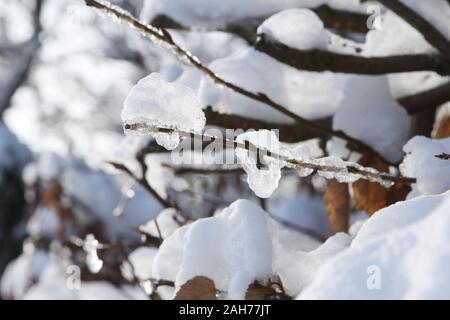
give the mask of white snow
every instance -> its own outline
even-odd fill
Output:
[[[278,236],[274,221],[260,208],[250,201],[241,199],[236,201],[214,217],[201,219],[187,226],[180,228],[164,241],[154,260],[152,273],[155,278],[175,280],[177,288],[190,279],[201,274],[213,280],[216,288],[226,292],[226,297],[233,299],[243,299],[248,285],[257,280],[263,282],[273,275],[279,274],[290,294],[298,294],[300,289],[307,285],[312,278],[312,274],[329,258],[348,246],[350,237],[344,234],[339,234],[331,238],[323,245],[319,247],[311,242],[308,252],[294,249],[292,244],[285,244],[286,239],[295,239],[295,237]],[[310,251],[314,247],[318,247],[314,251]]]
[[[246,49],[226,58],[216,60],[208,66],[224,79],[253,92],[262,92],[276,102],[281,104],[291,111],[303,117],[310,119],[315,119],[328,116],[334,113],[343,98],[343,89],[347,80],[348,76],[326,72],[320,73],[300,71],[278,62],[263,53],[250,49]],[[228,90],[218,87],[208,79],[202,78],[198,92],[198,96],[203,106],[209,105],[219,112],[236,114],[251,118],[264,120],[272,122],[287,122],[293,120],[264,104]]]
[[[338,53],[349,54],[358,54],[361,47],[361,45],[351,40],[344,38],[325,29],[324,24],[316,14],[312,10],[295,8],[282,11],[271,16],[260,25],[257,30],[257,35],[264,35],[270,41],[278,42],[295,49],[302,50],[324,50]]]
[[[450,165],[449,160],[441,160],[435,156],[443,153],[450,154],[450,138],[434,140],[423,136],[415,136],[405,145],[403,149],[406,155],[400,167],[401,173],[406,176],[415,177],[417,181],[413,188],[412,194],[418,195],[423,194],[436,194],[444,192],[450,189]]]
[[[29,287],[31,278],[38,278],[44,269],[49,257],[48,253],[42,250],[33,250],[33,252],[26,252],[24,247],[24,252],[8,264],[2,276],[0,284],[0,290],[2,297],[8,297],[14,299],[21,299]]]
[[[171,234],[177,229],[179,228],[179,224],[176,222],[175,217],[177,214],[177,210],[173,208],[166,208],[161,211],[157,217],[157,222],[163,239],[167,237]],[[147,222],[139,227],[139,230],[158,238],[159,235],[154,219]]]
[[[362,141],[371,146],[388,160],[394,162],[400,161],[403,155],[402,148],[407,140],[410,126],[410,119],[404,108],[400,106],[390,94],[386,77],[357,76],[349,83],[340,107],[333,118],[333,128],[336,130],[341,130],[349,135]]]
[[[448,299],[450,295],[450,286],[447,280],[450,264],[450,253],[448,249],[450,220],[450,193],[448,192],[433,196],[424,196],[390,206],[379,211],[364,224],[349,249],[338,255],[323,266],[310,286],[301,293],[299,299]]]
[[[398,54],[433,53],[437,51],[425,40],[423,36],[410,25],[390,10],[388,10],[383,16],[380,28],[369,31],[367,35],[366,43],[364,47],[363,54],[369,56],[384,56]],[[450,19],[450,9],[446,0],[433,0],[432,6],[427,1],[413,0],[401,0],[408,6],[423,16],[437,28],[445,36],[450,40],[450,30],[447,23]]]
[[[157,252],[157,248],[145,247],[139,247],[132,252],[129,256],[129,259],[134,269],[135,275],[141,280],[146,280],[152,278],[152,267],[154,258]]]
[[[136,121],[142,121],[150,125],[159,126],[197,132],[201,131],[205,124],[206,120],[200,105],[193,90],[177,83],[169,83],[162,79],[159,73],[153,73],[148,76],[140,80],[131,90],[124,103],[124,108],[121,115],[124,123],[128,123]],[[177,132],[169,133],[163,133],[153,132],[153,135],[158,143],[170,150],[175,149],[179,142],[179,135]]]
[[[165,240],[155,259],[154,269],[164,270],[165,264],[178,265],[179,269],[175,277],[177,288],[190,279],[198,275],[206,276],[214,281],[216,288],[223,290],[227,289],[229,299],[243,299],[247,288],[253,281],[258,280],[264,281],[271,275],[272,267],[272,246],[271,225],[267,213],[247,200],[238,200],[215,217],[198,220],[189,226],[178,230],[170,237]],[[163,275],[158,272],[154,272],[154,276]],[[169,276],[166,271],[164,276]],[[160,262],[163,266],[159,267]]]
[[[276,262],[276,269],[282,281],[284,287],[288,294],[294,296],[307,286],[314,278],[316,273],[325,262],[349,246],[350,242],[350,238],[347,234],[339,233],[329,238],[328,238],[326,242],[313,251],[308,252],[285,250],[287,249],[280,249],[278,258]]]
[[[86,255],[86,264],[89,269],[90,273],[98,273],[101,269],[103,265],[103,260],[99,259],[97,251],[100,247],[100,245],[97,239],[92,234],[88,234],[85,239],[83,245],[83,250],[85,251]]]
[[[257,33],[267,36],[269,40],[274,40],[294,48],[301,50],[326,49],[328,41],[328,36],[324,28],[323,22],[320,19],[313,11],[305,9],[289,9],[280,12],[266,19],[257,29]]]
[[[371,30],[368,32],[362,53],[365,56],[385,56],[407,54],[436,53],[436,49],[430,45],[418,31],[390,10],[387,10],[382,16],[382,22],[379,28]],[[411,73],[392,74],[388,75],[389,80],[392,92],[395,97],[410,95],[433,87],[448,81],[448,77],[442,77],[432,72],[409,72]],[[450,7],[446,0],[433,0],[430,6],[430,1],[412,0],[401,0],[408,6],[419,13],[435,26],[443,35],[450,39],[450,29],[447,24],[450,19]]]

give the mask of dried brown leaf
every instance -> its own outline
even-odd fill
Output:
[[[378,183],[360,179],[352,184],[353,193],[356,209],[365,211],[370,216],[374,214],[377,211],[398,201],[404,200],[410,189],[409,185],[397,182],[390,188],[386,188]],[[381,172],[388,172],[389,168],[388,164],[368,154],[364,154],[359,162],[361,165],[374,168]]]
[[[350,202],[350,197],[347,183],[339,183],[337,180],[333,179],[327,181],[327,188],[324,197],[329,221],[331,230],[333,234],[340,232],[347,232],[349,224]]]
[[[265,284],[261,284],[260,282],[256,281],[249,285],[246,294],[245,299],[248,300],[288,300],[292,298],[286,294],[283,285],[279,276],[276,276],[271,279]]]
[[[271,295],[272,297],[274,293],[273,291],[270,287],[266,286],[263,285],[255,281],[248,287],[246,294],[246,300],[265,300],[270,299]]]
[[[439,124],[434,132],[433,137],[433,138],[438,139],[446,138],[450,136],[450,115],[446,115],[440,120]]]
[[[211,279],[203,276],[196,276],[188,281],[183,285],[181,287],[177,293],[174,300],[216,300],[216,291],[214,283]]]

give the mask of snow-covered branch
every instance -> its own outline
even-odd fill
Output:
[[[363,142],[348,135],[342,131],[336,131],[325,128],[302,117],[291,111],[284,106],[274,101],[264,93],[251,91],[239,86],[224,79],[210,69],[195,56],[179,45],[174,41],[167,30],[149,25],[139,20],[123,9],[106,1],[100,0],[85,0],[86,4],[100,10],[100,12],[112,17],[121,22],[138,31],[145,37],[166,48],[182,61],[194,67],[216,84],[227,88],[248,98],[265,104],[294,120],[301,126],[307,127],[318,135],[325,137],[335,137],[340,138],[346,141],[351,149],[361,152],[369,152],[381,159],[388,161],[371,147]]]
[[[313,71],[329,71],[333,72],[358,74],[377,75],[396,73],[420,71],[433,71],[442,75],[450,75],[450,62],[442,56],[437,55],[435,56],[424,54],[399,55],[382,57],[367,57],[359,55],[344,54],[340,53],[323,50],[299,50],[273,40],[269,40],[264,34],[260,34],[255,45],[255,49],[265,53],[277,60],[300,70]]]
[[[414,183],[416,179],[407,177],[397,176],[386,173],[379,172],[372,168],[366,168],[355,163],[347,162],[342,162],[338,165],[328,164],[323,159],[317,159],[307,160],[292,158],[256,145],[248,141],[240,142],[236,140],[199,133],[187,131],[175,128],[159,126],[142,121],[126,121],[123,128],[128,132],[133,131],[141,133],[157,133],[170,134],[175,132],[182,138],[196,139],[202,141],[212,141],[221,143],[224,147],[232,147],[236,149],[243,149],[252,152],[262,152],[269,157],[282,162],[286,163],[287,166],[300,171],[309,171],[309,174],[315,171],[322,173],[328,178],[336,178],[342,182],[352,182],[359,179],[363,179],[380,183],[387,187],[391,186],[393,182]]]
[[[450,56],[450,43],[444,35],[438,30],[428,21],[423,17],[415,11],[400,1],[398,0],[377,0],[387,8],[391,10],[399,16],[423,35],[423,36],[428,42],[445,56],[448,57]]]

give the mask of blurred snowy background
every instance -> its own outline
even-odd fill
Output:
[[[342,0],[257,0],[222,1],[200,0],[118,0],[113,2],[144,21],[170,29],[171,37],[225,79],[256,92],[262,92],[304,118],[348,134],[370,145],[391,165],[388,170],[418,179],[411,189],[402,187],[394,200],[381,195],[381,204],[368,205],[370,188],[362,192],[363,204],[352,198],[345,227],[330,226],[323,194],[330,186],[324,177],[316,174],[302,178],[293,170],[285,169],[270,199],[261,199],[248,187],[244,171],[206,166],[174,167],[169,153],[150,137],[124,135],[121,116],[124,100],[136,82],[153,72],[159,72],[164,80],[193,88],[206,113],[207,125],[220,127],[219,113],[278,124],[283,141],[304,150],[312,158],[333,155],[356,162],[361,155],[346,148],[342,140],[313,139],[308,133],[297,139],[282,130],[294,127],[290,119],[261,103],[214,85],[193,67],[180,63],[170,52],[151,43],[134,30],[102,16],[79,0],[0,0],[0,254],[1,296],[5,299],[130,299],[171,298],[175,289],[198,274],[213,279],[218,292],[232,298],[244,298],[248,284],[275,277],[288,297],[315,298],[443,298],[450,298],[450,285],[444,281],[450,264],[450,193],[450,164],[434,155],[450,153],[450,139],[439,125],[448,119],[450,99],[432,100],[430,108],[411,113],[400,105],[401,99],[437,87],[449,96],[448,77],[429,71],[372,76],[339,73],[300,71],[254,49],[257,33],[300,50],[318,49],[367,57],[412,54],[436,54],[437,50],[406,22],[374,1]],[[447,0],[420,1],[406,0],[450,40],[450,8]],[[378,290],[367,290],[368,267],[374,265],[382,270],[383,286]],[[124,164],[140,182],[114,167],[109,162]],[[408,202],[386,207],[407,196]],[[374,17],[379,25],[366,24]],[[323,269],[318,267],[336,255]],[[273,186],[259,185],[260,191]],[[169,281],[160,287],[158,280]]]

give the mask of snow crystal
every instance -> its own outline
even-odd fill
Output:
[[[211,69],[225,79],[248,90],[264,93],[273,100],[281,104],[291,111],[305,118],[314,119],[325,117],[334,113],[343,97],[343,90],[349,76],[327,72],[320,73],[300,71],[279,62],[263,53],[250,49],[246,49],[226,58],[216,60],[209,65]],[[203,77],[198,90],[198,96],[202,105],[209,105],[219,112],[242,115],[246,117],[274,122],[288,122],[293,120],[262,103],[243,96],[230,90],[224,90]]]
[[[289,9],[280,12],[272,16],[263,22],[257,29],[257,33],[266,35],[270,40],[274,40],[300,50],[323,49],[327,48],[328,37],[325,31],[323,23],[317,15],[313,11],[305,9]]]
[[[284,163],[269,156],[263,151],[259,153],[260,165],[258,162],[258,154],[259,150],[249,147],[254,150],[249,151],[242,148],[236,148],[236,155],[247,174],[247,181],[250,187],[258,197],[264,198],[268,198],[278,186],[278,183],[281,177],[281,169],[284,165]],[[265,130],[260,130],[258,131],[252,131],[241,134],[236,139],[237,142],[243,143],[247,141],[257,147],[277,153],[281,151],[278,138],[273,131]],[[259,165],[265,166],[259,169]]]
[[[435,156],[443,153],[450,154],[450,138],[435,140],[422,136],[417,136],[410,139],[403,149],[406,155],[400,167],[401,173],[406,176],[415,177],[417,182],[413,187],[416,195],[423,194],[434,194],[441,193],[450,189],[450,165],[449,160],[443,160]]]
[[[404,108],[399,105],[392,97],[385,77],[356,76],[349,84],[345,93],[345,98],[341,101],[341,106],[336,113],[333,119],[333,129],[337,130],[341,130],[351,136],[361,140],[372,147],[389,161],[396,162],[402,158],[402,147],[407,139],[410,126],[410,119]]]
[[[169,83],[162,79],[159,73],[153,73],[148,76],[140,80],[131,90],[124,103],[124,108],[122,112],[122,119],[124,123],[143,122],[148,125],[198,132],[203,129],[206,120],[200,105],[193,90],[177,83]],[[151,132],[159,144],[171,150],[177,147],[180,138],[178,132],[168,133]]]
[[[379,211],[364,224],[349,249],[340,254],[323,266],[310,286],[303,291],[299,298],[304,299],[448,299],[450,295],[450,286],[447,280],[450,266],[450,258],[448,249],[450,221],[450,193],[448,192],[434,196],[425,196],[392,205]]]

